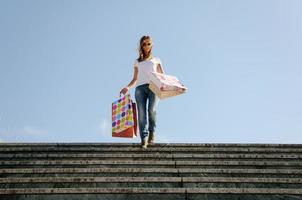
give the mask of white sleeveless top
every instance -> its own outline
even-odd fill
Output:
[[[149,76],[151,72],[156,72],[158,63],[159,64],[162,65],[161,62],[161,60],[157,57],[153,57],[153,58],[149,60],[145,60],[140,62],[139,63],[136,59],[133,66],[138,68],[138,75],[136,85],[136,87],[140,85],[149,83]]]

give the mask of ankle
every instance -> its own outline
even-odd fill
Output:
[[[150,132],[148,139],[148,143],[154,143],[154,135],[156,135],[152,132],[151,134]]]
[[[141,143],[142,148],[147,148],[148,142],[147,138],[146,138],[142,140]]]

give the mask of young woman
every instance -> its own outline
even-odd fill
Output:
[[[120,93],[125,95],[131,87],[136,86],[135,91],[135,97],[137,105],[138,111],[138,121],[142,148],[147,148],[148,143],[154,143],[155,130],[156,124],[156,108],[159,101],[158,97],[149,89],[149,79],[151,72],[164,73],[161,62],[160,58],[152,56],[152,49],[153,45],[152,40],[150,36],[144,36],[140,38],[139,47],[139,57],[135,60],[134,65],[134,75],[132,80],[126,87],[122,89]],[[147,121],[147,114],[148,116],[148,124]]]

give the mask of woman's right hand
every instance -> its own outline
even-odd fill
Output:
[[[120,92],[120,94],[121,94],[125,95],[129,90],[129,88],[128,87],[124,87]]]

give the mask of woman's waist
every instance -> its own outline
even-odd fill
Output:
[[[149,87],[149,83],[139,83],[141,84],[136,84],[136,88],[139,87]]]

